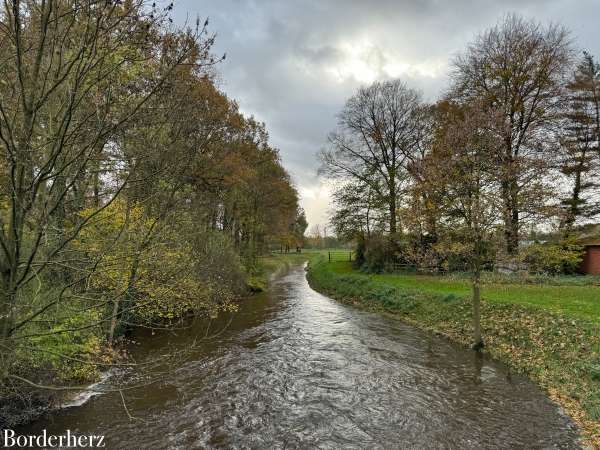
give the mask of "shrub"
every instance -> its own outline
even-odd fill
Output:
[[[573,239],[569,238],[556,243],[535,243],[523,250],[520,259],[527,265],[529,272],[536,274],[548,274],[552,275],[563,274],[571,274],[576,272],[579,267],[582,260],[583,247],[575,243]]]
[[[391,252],[389,239],[384,236],[373,236],[365,244],[364,263],[361,268],[367,272],[380,273],[384,271],[392,258],[392,252]]]

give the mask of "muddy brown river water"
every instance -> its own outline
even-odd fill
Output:
[[[65,409],[18,432],[34,434],[45,428],[50,433],[104,434],[109,449],[388,449],[578,449],[577,434],[570,420],[530,381],[509,373],[506,367],[395,320],[345,306],[310,289],[302,266],[294,266],[273,281],[270,291],[247,300],[225,329],[230,318],[219,319],[210,329],[224,331],[199,345],[193,345],[205,332],[205,324],[174,332],[138,333],[138,344],[131,353],[139,361],[174,350],[186,350],[184,360],[175,367],[157,367],[152,370],[169,371],[165,382],[124,392],[129,417],[118,392],[100,394],[81,406]]]

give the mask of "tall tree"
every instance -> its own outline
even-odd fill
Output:
[[[454,61],[453,95],[467,103],[482,100],[489,109],[501,114],[502,120],[496,130],[497,138],[502,144],[497,153],[498,171],[501,178],[501,193],[505,226],[505,247],[509,256],[517,253],[522,220],[538,215],[540,206],[545,204],[543,178],[551,166],[547,163],[552,159],[545,154],[549,126],[558,121],[560,109],[560,97],[563,79],[571,59],[569,35],[565,28],[552,24],[545,27],[534,21],[528,21],[517,15],[506,15],[500,23],[479,35],[466,51]]]
[[[410,179],[408,165],[421,154],[427,128],[424,119],[427,110],[423,107],[420,93],[407,87],[402,81],[395,81],[376,82],[369,86],[360,88],[356,94],[348,100],[338,117],[338,128],[329,136],[330,148],[321,153],[322,167],[321,172],[331,176],[360,183],[376,194],[379,200],[387,205],[387,220],[389,233],[393,236],[400,230],[398,222],[398,201]]]
[[[359,181],[358,183],[344,183],[333,191],[333,201],[335,206],[335,210],[331,217],[330,222],[337,236],[347,240],[364,239],[368,239],[374,231],[379,233],[384,231],[386,227],[387,213],[387,208],[385,204],[373,189],[368,185]]]
[[[564,125],[561,129],[561,148],[560,171],[569,178],[572,183],[568,197],[562,199],[565,212],[562,225],[568,232],[579,218],[591,218],[600,212],[600,202],[589,197],[599,185],[595,180],[597,172],[600,167],[600,66],[589,53],[585,52],[576,69],[571,80],[567,85],[566,100],[568,107],[564,119]]]
[[[112,146],[117,133],[159,87],[166,73],[188,56],[189,48],[182,48],[173,64],[163,66],[163,76],[148,79],[143,94],[132,98],[124,87],[135,79],[134,68],[153,58],[153,31],[161,19],[144,12],[141,2],[83,2],[57,1],[41,2],[17,0],[3,3],[0,52],[5,59],[0,70],[3,82],[0,88],[0,134],[7,177],[3,179],[2,195],[8,204],[7,213],[0,216],[0,265],[2,297],[0,301],[0,336],[7,337],[16,330],[17,298],[20,289],[44,270],[57,265],[57,259],[68,244],[92,218],[73,215],[70,230],[66,225],[66,211],[77,197],[77,187],[85,185],[82,179],[89,175],[105,146]],[[110,202],[124,186],[123,180],[115,180],[105,203],[97,208],[98,212]],[[53,230],[59,230],[57,239],[46,239]]]

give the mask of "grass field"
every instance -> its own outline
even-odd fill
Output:
[[[575,284],[572,280],[563,280],[563,284],[535,284],[496,282],[486,283],[483,287],[482,294],[484,299],[493,302],[516,304],[541,308],[567,316],[591,321],[600,324],[600,286]],[[378,282],[398,287],[416,289],[426,292],[447,295],[470,296],[470,287],[469,280],[450,276],[438,275],[427,275],[410,273],[366,275],[353,270],[350,262],[331,262],[332,271],[339,274],[355,273]]]

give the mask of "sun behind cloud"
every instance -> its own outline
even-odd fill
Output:
[[[337,59],[325,68],[325,72],[337,82],[342,83],[352,79],[362,84],[369,84],[378,79],[386,79],[407,76],[412,78],[419,77],[435,78],[444,74],[447,69],[447,61],[439,61],[407,62],[393,50],[384,48],[368,38],[362,38],[353,42],[342,42],[336,46]]]

